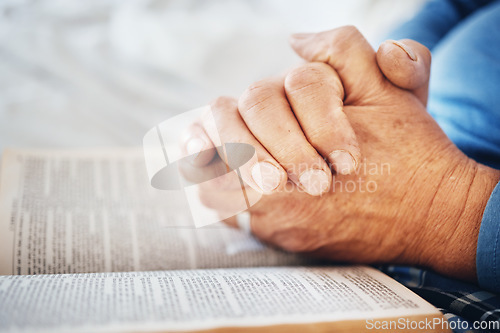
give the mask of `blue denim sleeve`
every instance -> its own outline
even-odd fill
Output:
[[[480,230],[478,239],[476,263],[478,280],[479,284],[482,288],[490,290],[499,293],[500,291],[500,181],[492,193],[485,209]]]
[[[390,34],[390,39],[413,39],[423,44],[431,50],[447,33],[461,21],[469,15],[484,6],[496,0],[431,0],[425,4],[423,8],[417,13],[415,17],[401,26]]]

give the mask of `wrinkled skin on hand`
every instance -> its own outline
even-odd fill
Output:
[[[252,231],[259,239],[290,251],[308,253],[340,262],[367,263],[400,263],[428,267],[447,275],[468,280],[475,280],[475,254],[481,217],[488,198],[499,178],[499,173],[468,158],[456,148],[426,111],[428,72],[431,54],[417,42],[407,41],[420,62],[416,64],[403,50],[383,44],[377,55],[358,31],[350,26],[319,34],[298,36],[292,40],[293,49],[306,60],[320,63],[305,65],[302,80],[296,80],[298,91],[307,86],[321,84],[321,80],[306,69],[330,66],[342,81],[343,91],[331,93],[345,94],[343,110],[355,133],[361,155],[356,170],[346,175],[333,172],[333,180],[328,191],[319,196],[310,196],[291,180],[271,194],[264,195],[258,203],[250,208]],[[237,101],[229,98],[219,98],[211,106],[219,130],[230,127],[232,118],[240,112]],[[232,193],[239,188],[228,184],[224,192],[206,187],[199,194],[204,205],[224,211],[231,200]],[[409,68],[419,77],[417,81],[399,83],[406,78],[389,72],[399,70],[406,63],[420,68]],[[321,100],[324,96],[314,93],[322,89],[304,89],[305,98]],[[259,95],[249,96],[247,92],[244,98],[259,101]],[[260,125],[246,123],[250,129]],[[270,112],[263,106],[258,112]],[[235,217],[226,222],[235,225]]]

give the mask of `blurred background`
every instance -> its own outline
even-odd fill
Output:
[[[300,61],[288,46],[288,37],[291,33],[321,31],[347,24],[355,24],[376,48],[390,30],[413,15],[425,0],[354,0],[344,1],[322,0],[142,0],[55,0],[51,1],[17,0],[0,0],[0,150],[9,147],[82,147],[105,146],[140,146],[146,130],[175,114],[206,104],[219,95],[237,96],[252,82],[267,76],[278,74]]]

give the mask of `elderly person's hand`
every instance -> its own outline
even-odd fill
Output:
[[[426,266],[444,274],[470,280],[475,280],[475,253],[479,228],[484,207],[500,176],[499,172],[469,159],[453,145],[425,109],[430,55],[424,47],[412,41],[384,43],[376,54],[357,29],[346,27],[318,34],[294,36],[292,46],[301,57],[311,62],[292,70],[284,79],[263,80],[251,86],[237,102],[229,98],[219,98],[211,105],[221,142],[243,142],[255,145],[260,163],[241,172],[243,180],[255,190],[274,193],[265,196],[250,209],[252,233],[265,241],[288,250],[316,254],[336,261],[367,263],[401,263]],[[206,205],[223,211],[229,207],[234,187],[229,186],[223,194],[205,187],[200,195]],[[207,128],[202,121],[193,128],[193,137],[203,142],[204,149],[212,147],[211,139],[213,128]],[[196,163],[203,165],[210,162],[214,155],[200,154]]]

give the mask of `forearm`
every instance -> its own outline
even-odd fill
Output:
[[[424,257],[427,261],[426,265],[438,272],[450,276],[471,281],[477,281],[476,254],[478,247],[478,240],[484,211],[492,193],[500,178],[500,171],[482,165],[472,160],[468,160],[461,167],[456,169],[442,185],[433,203],[432,213],[428,215],[432,218],[427,221],[428,229],[433,235],[428,236],[433,238],[426,247],[429,251]]]

